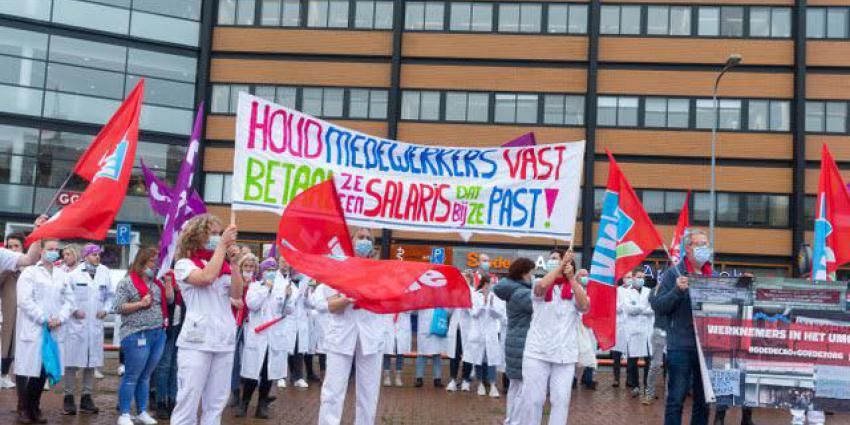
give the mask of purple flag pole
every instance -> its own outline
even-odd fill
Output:
[[[165,218],[159,253],[159,266],[158,277],[162,278],[171,267],[176,247],[177,236],[186,220],[186,210],[191,191],[195,165],[199,148],[199,139],[203,121],[204,102],[199,105],[186,156],[181,166],[172,194],[173,201]]]

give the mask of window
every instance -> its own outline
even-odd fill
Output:
[[[392,29],[393,23],[393,1],[366,1],[358,0],[355,4],[355,28],[374,29]]]
[[[717,7],[700,7],[698,10],[698,35],[703,36],[718,36],[720,32],[720,9]]]
[[[655,222],[668,223],[674,223],[678,218],[685,200],[686,192],[655,190],[642,190],[639,195],[646,210],[651,219]]]
[[[571,4],[549,4],[548,9],[547,33],[552,33],[587,34],[587,5]]]
[[[388,95],[388,90],[351,89],[349,95],[349,118],[374,119],[386,119],[387,115]]]
[[[584,111],[585,101],[584,96],[576,95],[560,95],[548,94],[544,96],[544,110],[543,121],[545,124],[562,125],[584,125]]]
[[[542,4],[521,3],[499,3],[499,15],[498,32],[505,32],[537,33],[541,32],[542,24]]]
[[[345,28],[349,26],[349,0],[309,0],[307,6],[307,26],[321,28]]]
[[[743,30],[743,19],[744,7],[721,7],[720,20],[720,32],[722,37],[741,37],[744,35]]]
[[[752,37],[764,37],[785,38],[790,37],[791,29],[791,12],[789,8],[769,7],[750,7],[750,22],[749,35]]]
[[[304,88],[302,91],[303,100],[302,107],[303,112],[319,117],[343,117],[344,93],[344,89],[338,88]]]
[[[402,95],[402,119],[411,120],[426,120],[435,121],[439,119],[440,111],[440,93],[435,91],[404,91]]]
[[[739,227],[744,226],[748,227],[753,226],[779,228],[786,228],[789,224],[789,214],[790,198],[786,195],[751,194],[737,193],[717,193],[716,204],[716,217],[718,225]],[[709,193],[695,193],[694,202],[694,221],[701,223],[709,222],[710,206],[710,198]]]
[[[748,103],[749,110],[748,119],[748,129],[753,130],[789,131],[790,127],[790,102],[786,101],[770,100],[750,100]]]
[[[847,102],[832,102],[806,101],[806,114],[805,131],[810,132],[847,133]]]
[[[301,25],[300,12],[301,14],[300,0],[262,0],[262,7],[260,24],[264,26],[272,26],[297,27]]]
[[[254,25],[255,0],[219,0],[218,25]]]
[[[497,93],[495,96],[495,122],[500,123],[536,123],[538,115],[538,94],[517,94]]]
[[[824,38],[826,34],[826,8],[806,8],[806,24],[807,38],[814,38],[812,39]]]
[[[434,1],[429,1],[425,2],[419,1],[411,1],[406,4],[405,9],[405,29],[412,30],[441,31],[444,27],[444,2]]]
[[[204,202],[215,204],[221,203],[228,204],[231,202],[231,194],[232,174],[209,173],[205,173],[204,190]]]
[[[606,96],[601,96],[598,98],[597,119],[597,125],[603,126],[634,127],[638,125],[638,98],[621,96],[620,97]]]
[[[450,29],[453,31],[464,31],[487,32],[492,31],[493,23],[493,5],[489,3],[451,2]]]
[[[644,116],[644,126],[648,127],[667,128],[687,128],[689,124],[689,111],[690,101],[686,99],[647,98],[645,101]]]
[[[736,100],[722,99],[718,101],[719,107],[719,116],[718,129],[723,130],[736,130],[740,129],[741,119],[741,100]],[[714,105],[712,99],[696,99],[696,127],[702,129],[711,129],[714,122]]]
[[[600,30],[601,34],[606,34],[615,35],[619,34],[628,35],[635,35],[640,34],[641,20],[641,6],[625,6],[601,5],[601,17]]]
[[[652,35],[672,35],[677,36],[690,35],[691,31],[691,8],[687,6],[648,6],[647,11],[647,34]]]
[[[489,118],[489,94],[483,93],[446,92],[446,106],[445,121],[470,122],[487,122]]]
[[[848,8],[828,8],[826,16],[827,30],[826,38],[848,38]]]

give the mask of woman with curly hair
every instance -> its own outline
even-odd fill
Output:
[[[236,336],[236,322],[231,311],[231,299],[241,300],[243,281],[241,274],[230,270],[238,270],[238,256],[234,257],[229,265],[226,261],[227,249],[234,244],[237,234],[237,226],[231,225],[225,229],[218,218],[208,213],[194,217],[189,221],[179,235],[174,271],[187,311],[177,343],[178,350],[178,390],[176,404],[170,422],[176,425],[196,424],[199,402],[201,406],[201,423],[205,425],[219,424],[228,398]]]

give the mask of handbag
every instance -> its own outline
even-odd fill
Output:
[[[587,367],[596,369],[598,365],[596,355],[594,344],[591,335],[591,331],[584,326],[580,320],[577,322],[578,330],[578,342],[579,348],[578,365],[582,367]]]
[[[446,337],[448,333],[448,314],[446,310],[442,308],[437,308],[433,310],[432,320],[430,324],[430,334],[440,337]]]
[[[51,386],[53,386],[61,380],[62,374],[62,368],[59,349],[58,345],[52,336],[46,322],[43,326],[42,351],[42,361],[46,376]]]

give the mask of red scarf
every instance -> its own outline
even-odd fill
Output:
[[[167,300],[166,300],[164,284],[159,279],[154,279],[154,283],[159,287],[160,291],[161,310],[164,322],[163,327],[168,327],[169,318],[167,306]],[[150,289],[141,277],[135,272],[130,273],[131,280],[141,299],[148,295],[150,291]]]
[[[198,267],[202,269],[207,265],[202,261],[209,261],[212,257],[214,253],[213,251],[203,249],[195,252],[195,254],[191,257],[191,261]],[[231,274],[231,269],[226,259],[223,261],[221,270],[218,277]]]
[[[707,277],[713,276],[713,272],[710,262],[705,262],[702,267],[700,271],[702,276]],[[690,261],[686,258],[685,260],[686,270],[689,275],[694,275],[695,271]]]
[[[232,312],[237,322],[237,326],[241,326],[244,324],[247,311],[246,299],[246,295],[249,287],[250,282],[244,281],[243,284],[243,292],[242,297],[243,307],[237,310],[235,307],[231,307]]]
[[[551,302],[553,299],[553,294],[555,286],[561,286],[561,299],[566,300],[572,299],[573,295],[572,291],[571,286],[565,277],[562,276],[555,279],[555,283],[549,287],[546,294],[544,298],[545,302]]]

